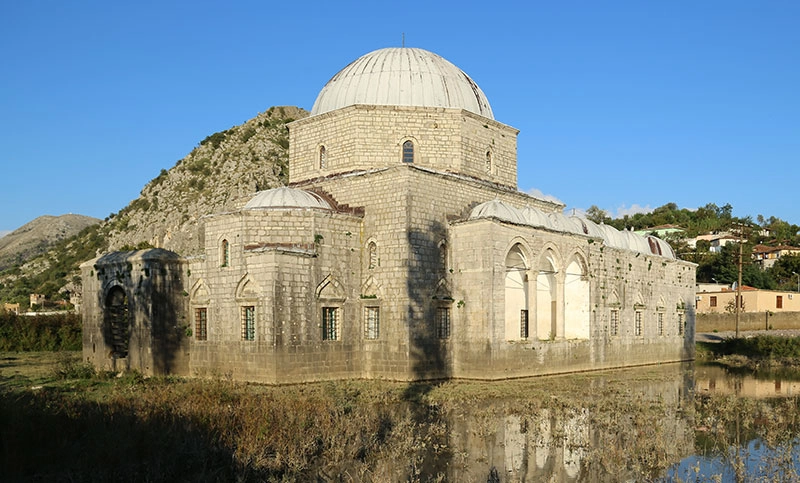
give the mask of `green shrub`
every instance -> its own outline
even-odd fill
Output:
[[[53,315],[19,316],[10,312],[0,313],[0,351],[69,351],[80,350],[82,346],[81,318],[78,314],[68,313]]]

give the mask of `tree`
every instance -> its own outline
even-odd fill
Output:
[[[609,214],[604,210],[595,205],[591,205],[586,211],[586,216],[589,220],[594,222],[598,224],[603,223],[607,223],[611,221]]]

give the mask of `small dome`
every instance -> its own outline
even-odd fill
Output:
[[[649,235],[644,237],[649,245],[650,253],[668,258],[675,259],[677,258],[671,246],[665,241],[661,239],[654,236]]]
[[[311,110],[312,116],[356,104],[454,108],[463,109],[488,118],[494,119],[488,100],[476,83],[465,73],[444,58],[426,50],[414,48],[386,48],[371,52],[357,59],[333,76],[321,90]]]
[[[541,227],[550,229],[554,228],[548,216],[543,212],[537,208],[527,205],[520,210],[526,225],[537,227]]]
[[[586,218],[576,216],[572,216],[573,222],[580,226],[584,234],[593,237],[604,239],[604,234],[599,225],[590,220]]]
[[[286,187],[280,187],[259,192],[245,205],[244,209],[294,208],[308,209],[306,208],[332,210],[330,204],[317,195],[308,191]]]
[[[496,199],[477,205],[471,212],[469,219],[488,218],[493,218],[517,224],[527,224],[524,218],[518,209],[499,200]]]
[[[644,237],[637,234],[632,231],[625,230],[621,232],[623,236],[626,240],[628,244],[628,249],[634,251],[647,254],[651,252],[651,250],[647,240]]]

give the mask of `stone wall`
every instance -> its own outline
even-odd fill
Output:
[[[800,312],[784,312],[780,313],[776,312],[765,311],[756,313],[752,312],[744,312],[740,314],[739,331],[783,329],[786,330],[800,330]],[[697,313],[696,331],[700,333],[719,331],[735,331],[736,325],[735,318],[735,314],[719,313]]]
[[[159,248],[135,252],[114,252],[84,263],[81,267],[83,286],[83,358],[100,369],[123,370],[134,369],[146,374],[188,374],[188,360],[189,342],[186,336],[189,323],[187,316],[188,307],[184,281],[186,263],[174,253]],[[124,348],[118,347],[122,339]]]
[[[482,219],[455,224],[451,231],[453,242],[453,296],[456,307],[453,320],[454,376],[491,379],[548,373],[575,371],[693,359],[693,309],[684,302],[693,298],[694,264],[604,246],[601,241],[582,236],[550,232]],[[508,338],[503,300],[505,291],[506,256],[517,243],[522,247],[529,269],[526,275],[531,282],[538,276],[544,256],[556,261],[556,328],[550,331],[550,320],[537,321],[538,296],[534,282],[529,289],[529,338]],[[574,259],[587,264],[591,312],[580,313],[569,308],[565,291],[566,269]],[[580,322],[575,317],[589,317],[589,337],[579,338],[565,337],[570,325]],[[609,328],[610,310],[619,312],[619,325],[616,335]],[[635,318],[637,311],[642,313],[641,333],[636,335]],[[662,314],[662,331],[658,331],[658,313]],[[685,323],[679,334],[679,313]],[[537,330],[537,324],[545,324],[545,331]]]
[[[356,105],[290,123],[290,179],[293,184],[338,173],[394,166],[402,163],[402,145],[407,139],[415,143],[414,165],[458,173],[490,181],[516,189],[516,142],[517,130],[498,122],[458,109]],[[320,168],[320,149],[325,146],[326,159],[324,168]],[[492,167],[487,171],[486,152],[491,153]]]

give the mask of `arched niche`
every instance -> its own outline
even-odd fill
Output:
[[[557,266],[555,253],[548,248],[542,255],[539,260],[536,282],[536,313],[537,337],[541,340],[554,339],[557,334]]]
[[[521,245],[517,243],[508,251],[505,260],[504,292],[505,296],[505,340],[513,340],[525,339],[529,337],[528,291],[528,262]]]
[[[588,339],[590,335],[590,291],[587,266],[583,258],[576,254],[567,266],[564,281],[564,299],[565,303],[564,318],[564,337],[568,339]]]

